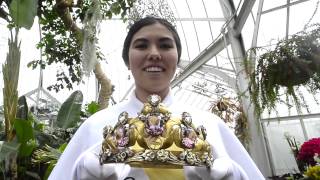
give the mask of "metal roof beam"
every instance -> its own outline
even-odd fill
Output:
[[[220,18],[211,18],[208,17],[204,18],[176,18],[176,21],[215,21],[213,22],[220,21],[225,22],[226,20],[226,19],[222,17]]]
[[[224,41],[224,37],[222,37],[220,37],[217,41],[211,44],[205,49],[190,63],[185,68],[180,75],[175,78],[171,83],[171,86],[174,87],[176,86],[198,69],[204,64],[224,49],[226,45]],[[228,36],[225,37],[226,38],[227,38],[227,46],[229,43]]]
[[[286,121],[297,120],[297,121],[301,119],[305,120],[307,119],[316,118],[320,118],[320,113],[315,113],[313,114],[309,114],[299,115],[287,116],[275,117],[271,118],[267,118],[261,119],[262,121],[267,123],[268,122],[273,122]]]
[[[309,0],[298,0],[300,1],[291,2],[288,4],[283,5],[273,8],[263,11],[261,14],[265,14],[273,11],[279,10],[285,8],[287,8],[287,6],[291,6],[302,3],[307,1],[311,1]]]
[[[236,91],[236,82],[235,78],[234,78],[230,76],[226,73],[222,71],[217,68],[210,66],[212,67],[206,66],[201,66],[198,70],[205,73],[211,73],[219,77],[224,80],[225,84],[226,83]],[[183,68],[184,68],[190,63],[187,61],[180,61],[179,65]]]
[[[240,34],[243,27],[250,13],[255,2],[255,0],[245,0],[242,6],[241,5],[241,9],[238,16],[235,20],[235,22],[233,28],[235,29],[235,33],[238,34]]]
[[[250,95],[248,91],[248,81],[247,76],[245,70],[244,72],[243,60],[245,56],[245,50],[240,28],[240,33],[235,32],[235,27],[239,27],[235,24],[236,20],[233,16],[236,12],[234,8],[233,0],[219,0],[225,18],[230,19],[230,21],[227,27],[228,31],[229,39],[231,47],[233,53],[234,61],[237,77],[237,81],[238,93],[243,95],[240,96],[243,109],[246,115],[248,120],[249,130],[251,140],[249,144],[249,151],[251,156],[264,176],[267,177],[274,174],[270,166],[270,162],[269,152],[267,151],[266,140],[264,139],[264,135],[261,130],[261,126],[260,119],[255,116],[253,105],[251,103],[250,99]],[[247,4],[250,0],[246,0]],[[241,17],[246,18],[247,17]]]

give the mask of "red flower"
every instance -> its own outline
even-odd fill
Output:
[[[316,163],[313,157],[314,157],[315,153],[316,153],[320,154],[320,138],[313,138],[308,141],[304,142],[300,149],[298,153],[297,159],[300,161],[304,162],[310,165],[314,166]]]

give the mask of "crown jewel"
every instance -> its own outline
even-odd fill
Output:
[[[118,116],[118,121],[114,127],[108,126],[104,128],[103,136],[104,138],[100,155],[100,164],[115,163],[126,163],[136,167],[151,167],[160,166],[164,168],[181,168],[184,166],[211,166],[213,161],[210,145],[206,140],[206,130],[202,125],[197,128],[192,124],[192,119],[190,114],[186,112],[182,113],[181,118],[174,118],[166,107],[161,102],[160,96],[156,95],[150,95],[147,100],[138,116],[134,118],[129,118],[127,112],[123,112]]]

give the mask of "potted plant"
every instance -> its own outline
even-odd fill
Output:
[[[320,24],[314,24],[305,29],[305,30],[293,35],[289,39],[280,40],[275,46],[273,50],[268,50],[257,58],[257,64],[253,71],[252,69],[250,58],[245,58],[245,68],[249,76],[250,81],[249,88],[256,111],[257,115],[260,116],[264,109],[267,109],[269,114],[270,114],[272,110],[276,110],[276,104],[285,102],[289,106],[292,100],[296,106],[299,114],[301,111],[301,107],[306,107],[308,109],[301,92],[298,88],[304,86],[312,95],[320,89]],[[249,52],[247,57],[252,57],[252,53],[256,54],[261,52],[262,48],[252,48]],[[286,102],[281,98],[282,94],[286,94]]]
[[[315,166],[317,163],[315,158],[313,157],[320,155],[320,138],[313,138],[303,143],[299,150],[299,151],[297,154],[297,159],[302,162],[305,163],[306,166]]]
[[[320,179],[320,161],[319,157],[320,151],[320,138],[313,138],[303,143],[298,152],[297,156],[297,160],[303,164],[304,164],[303,175],[304,173],[304,179],[311,180],[316,180]]]
[[[238,138],[244,147],[247,149],[249,148],[250,137],[248,129],[249,129],[247,118],[247,117],[243,110],[242,105],[237,99],[223,97],[218,100],[212,103],[210,107],[210,111],[214,114],[221,118],[231,129],[233,129],[235,134]]]

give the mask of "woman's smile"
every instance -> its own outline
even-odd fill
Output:
[[[144,71],[149,72],[162,72],[165,70],[161,67],[157,66],[151,66],[144,68]]]

